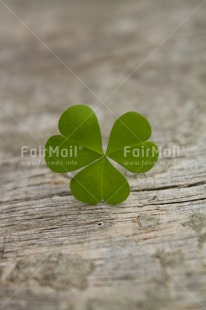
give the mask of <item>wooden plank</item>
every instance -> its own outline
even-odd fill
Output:
[[[206,309],[206,194],[206,150],[205,143],[206,133],[205,110],[205,50],[206,8],[204,4],[195,12],[198,2],[192,0],[118,1],[97,2],[92,0],[84,1],[11,1],[0,2],[0,33],[1,39],[0,62],[1,69],[0,80],[0,160],[0,309],[94,310],[149,309]],[[68,106],[83,102],[95,109],[100,120],[105,147],[115,118],[129,110],[135,110],[146,115],[153,128],[153,139],[162,149],[163,156],[153,170],[143,175],[133,175],[123,170],[131,186],[131,195],[125,203],[117,206],[109,206],[103,203],[97,206],[84,205],[74,199],[69,190],[69,182],[73,174],[57,175],[43,165],[27,165],[31,160],[28,153],[22,159],[20,147],[40,148],[49,136],[56,133],[59,116]],[[181,150],[174,156],[165,157],[165,149],[174,147]],[[117,85],[135,69],[134,73],[116,89]],[[40,159],[32,158],[34,163]],[[174,31],[183,20],[182,25]]]

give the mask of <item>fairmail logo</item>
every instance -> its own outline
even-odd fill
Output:
[[[83,148],[82,146],[72,145],[68,148],[64,148],[48,146],[47,150],[40,146],[37,148],[35,148],[29,149],[28,146],[22,146],[21,151],[21,157],[23,157],[28,156],[32,158],[43,157],[47,156],[48,157],[53,157],[60,158],[58,157],[65,158],[77,158],[79,154],[79,153]]]
[[[151,148],[145,147],[147,146],[142,145],[141,147],[137,148],[130,146],[125,146],[123,152],[124,150],[124,158],[131,157],[131,156],[134,158],[152,158],[159,153],[159,158],[175,158],[180,157],[180,154],[183,153],[184,149],[179,146],[174,146],[174,145],[170,148],[165,148],[161,147],[157,148],[155,146]]]

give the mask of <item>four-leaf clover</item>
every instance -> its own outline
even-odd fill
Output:
[[[61,134],[50,137],[45,146],[45,159],[49,168],[55,172],[60,173],[70,172],[85,167],[73,177],[70,183],[71,192],[76,198],[82,202],[92,204],[97,204],[103,200],[109,204],[117,204],[126,200],[130,193],[130,187],[124,175],[117,170],[111,163],[109,159],[113,160],[131,172],[136,173],[142,173],[151,169],[157,160],[158,156],[158,149],[156,145],[148,140],[151,135],[151,128],[149,122],[141,114],[134,112],[128,112],[119,117],[112,128],[106,153],[104,153],[102,146],[102,140],[99,123],[95,113],[91,108],[86,105],[75,105],[66,110],[59,119],[59,130]]]

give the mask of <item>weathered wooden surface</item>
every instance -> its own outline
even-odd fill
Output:
[[[0,309],[48,309],[73,310],[108,309],[112,310],[139,309],[206,309],[206,193],[206,128],[205,115],[206,93],[206,43],[206,5],[203,5],[187,19],[186,17],[202,2],[191,0],[68,1],[26,1],[5,0],[6,7],[0,0],[0,134],[0,155],[1,161],[0,174]],[[152,124],[154,141],[165,148],[172,145],[184,147],[179,158],[165,158],[149,174],[138,176],[126,173],[132,189],[130,198],[121,205],[112,207],[104,204],[89,206],[77,202],[69,191],[69,180],[72,176],[56,175],[44,166],[33,166],[21,165],[21,145],[28,145],[31,149],[43,145],[48,137],[56,132],[59,115],[70,105],[83,102],[96,109],[102,128],[105,145],[113,122],[117,116],[129,110],[136,110],[146,115]],[[87,84],[101,101],[109,95],[113,90],[134,68],[141,67],[101,106],[98,100],[79,80]],[[186,18],[185,22],[161,45],[162,40]],[[70,70],[77,74],[77,79]],[[31,159],[25,156],[24,161]]]

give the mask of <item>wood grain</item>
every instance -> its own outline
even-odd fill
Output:
[[[206,6],[202,5],[199,10],[193,11],[200,2],[191,0],[174,1],[164,0],[95,1],[91,0],[65,1],[4,0],[0,6],[0,156],[0,309],[9,310],[26,309],[57,310],[111,310],[140,309],[144,310],[175,309],[181,310],[196,309],[206,309],[206,139],[205,105],[206,101],[206,54],[205,50],[206,20]],[[57,127],[59,116],[70,105],[84,102],[94,108],[100,120],[105,147],[114,120],[127,110],[135,110],[147,116],[153,128],[153,139],[161,148],[163,155],[153,170],[143,175],[133,175],[122,170],[127,177],[131,186],[131,195],[125,203],[117,206],[102,204],[95,206],[81,204],[70,194],[69,185],[72,174],[60,175],[53,173],[43,164],[39,164],[40,158],[30,158],[28,153],[21,157],[21,148],[24,144],[30,149],[42,147],[47,138],[58,131]],[[169,157],[164,156],[164,149],[180,148],[180,153]],[[169,35],[185,18],[185,22],[173,34]],[[113,91],[124,80],[120,87]]]

